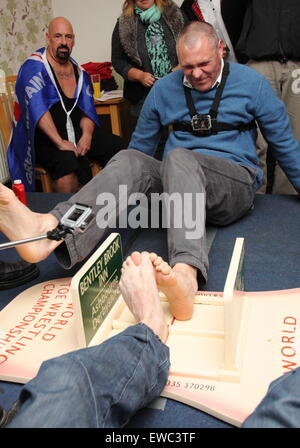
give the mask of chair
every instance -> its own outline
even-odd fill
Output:
[[[14,76],[6,76],[5,78],[6,94],[8,98],[10,107],[11,115],[12,116],[14,109],[14,105],[15,85],[17,77],[17,76],[13,75]]]
[[[3,142],[5,149],[7,150],[9,144],[12,128],[12,119],[14,111],[14,107],[15,85],[17,76],[6,76],[5,79],[6,93],[2,93],[0,97],[0,129]],[[41,182],[43,192],[51,193],[53,191],[51,178],[48,172],[42,167],[37,165],[35,168],[35,178]],[[95,162],[91,162],[90,166],[93,177],[99,173],[102,168]]]
[[[1,135],[5,149],[7,149],[9,143],[12,127],[12,121],[9,101],[7,95],[1,92],[0,97],[0,125]]]

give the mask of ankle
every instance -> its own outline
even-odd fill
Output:
[[[177,275],[181,276],[185,281],[190,283],[191,288],[196,292],[198,290],[197,275],[197,270],[198,269],[193,266],[183,263],[176,263],[173,268],[173,272]]]

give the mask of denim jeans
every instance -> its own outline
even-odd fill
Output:
[[[269,387],[267,394],[255,410],[245,421],[242,427],[247,428],[300,428],[300,368],[297,368],[273,381]]]
[[[169,262],[172,267],[179,262],[188,264],[196,268],[206,282],[208,267],[208,251],[206,245],[205,225],[206,221],[215,225],[226,225],[232,223],[246,213],[252,208],[255,194],[256,170],[249,167],[244,167],[229,161],[222,157],[215,157],[180,148],[176,148],[168,153],[165,159],[161,162],[139,151],[133,150],[127,150],[121,151],[114,156],[103,170],[68,201],[59,204],[50,212],[59,220],[75,202],[91,206],[96,217],[101,210],[101,194],[108,194],[117,199],[108,211],[113,216],[116,208],[124,207],[127,203],[127,198],[136,193],[142,193],[150,198],[151,193],[167,193],[170,197],[176,193],[182,199],[186,195],[190,194],[190,201],[187,208],[182,208],[182,212],[169,214],[170,224],[167,231],[169,258]],[[56,255],[60,263],[66,268],[70,267],[87,256],[100,240],[106,236],[108,228],[95,218],[89,224],[85,232],[77,231],[67,237],[64,244],[60,245],[56,251]],[[196,223],[199,228],[192,239],[187,236],[191,231],[190,225],[186,221],[186,214],[192,214],[197,207],[201,212],[201,216]],[[120,199],[119,190],[119,185],[127,185],[127,197]],[[183,218],[179,226],[174,224],[179,217]]]
[[[146,406],[155,398],[159,396],[167,380],[169,367],[169,350],[152,331],[145,324],[141,323],[130,327],[121,333],[96,346],[79,350],[53,359],[43,363],[37,376],[24,386],[20,394],[20,408],[16,415],[7,427],[12,428],[119,428],[124,426],[138,410]]]

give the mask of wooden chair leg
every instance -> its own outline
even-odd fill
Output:
[[[92,162],[90,165],[92,173],[92,175],[93,177],[97,175],[102,169],[102,167],[95,162]]]
[[[49,193],[53,192],[52,184],[50,176],[47,174],[42,174],[41,177],[40,176],[43,192]]]
[[[43,192],[50,193],[54,192],[53,191],[52,182],[50,176],[46,170],[44,168],[40,167],[36,166],[38,167],[35,167],[35,175],[37,179],[41,182]]]

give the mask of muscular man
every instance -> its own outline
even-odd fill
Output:
[[[34,262],[47,257],[54,249],[59,260],[67,268],[86,257],[100,240],[106,236],[108,224],[100,212],[105,206],[101,194],[107,192],[116,199],[115,204],[119,212],[128,199],[119,197],[119,186],[125,185],[129,196],[139,192],[151,198],[151,194],[164,192],[166,197],[179,199],[184,204],[179,216],[184,218],[178,226],[178,215],[170,209],[168,231],[169,265],[164,267],[164,275],[157,284],[170,300],[171,311],[177,319],[188,319],[192,316],[194,297],[200,281],[206,281],[208,273],[208,257],[206,245],[205,226],[206,221],[216,225],[229,225],[252,210],[256,189],[261,185],[262,173],[259,167],[256,151],[256,136],[254,120],[256,120],[270,143],[278,160],[296,189],[300,192],[300,146],[293,136],[283,103],[277,98],[271,86],[265,78],[250,68],[236,63],[223,63],[223,46],[211,25],[201,22],[192,22],[182,32],[179,38],[177,50],[182,69],[172,73],[155,83],[144,105],[130,145],[134,150],[122,151],[112,158],[104,170],[68,201],[58,204],[49,214],[41,215],[33,213],[22,204],[17,204],[10,190],[2,187],[0,191],[0,228],[11,241],[45,233],[56,226],[61,218],[75,202],[92,207],[95,217],[83,232],[78,230],[66,237],[63,244],[46,240],[17,247],[19,252],[27,261]],[[161,126],[173,126],[166,143],[164,159],[161,163],[152,157],[160,137]],[[113,205],[108,212],[113,215],[116,209]]]
[[[34,178],[33,169],[36,162],[41,165],[50,173],[55,191],[62,192],[74,192],[78,190],[78,183],[85,184],[89,178],[89,165],[91,161],[96,161],[103,167],[114,154],[127,146],[122,138],[103,132],[99,127],[98,119],[93,102],[93,92],[88,74],[71,58],[71,53],[75,43],[75,38],[72,26],[65,18],[57,17],[50,22],[46,36],[47,48],[42,48],[33,53],[20,68],[16,85],[16,91],[20,108],[20,115],[8,152],[8,160],[12,179],[22,179],[27,191],[34,190]]]

